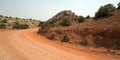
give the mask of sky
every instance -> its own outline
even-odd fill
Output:
[[[75,12],[75,14],[84,16],[91,15],[89,16],[94,16],[95,12],[99,9],[100,6],[111,3],[115,6],[117,7],[117,5],[120,1],[120,0],[0,0],[0,15],[9,16],[23,18],[30,18],[34,19],[43,20],[43,21],[47,20],[55,15],[60,12],[64,10],[72,10],[70,11]]]

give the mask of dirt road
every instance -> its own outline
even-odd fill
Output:
[[[63,45],[56,44],[37,34],[37,29],[28,29],[26,30],[21,30],[5,31],[0,31],[0,60],[119,60],[119,58],[104,56],[99,56],[85,52],[79,51],[77,51],[73,49],[67,47],[61,46]]]

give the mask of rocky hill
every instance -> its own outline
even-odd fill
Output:
[[[75,13],[70,10],[65,10],[63,11],[62,11],[57,14],[48,20],[43,24],[41,24],[43,28],[46,28],[52,27],[55,26],[53,27],[57,26],[61,26],[65,24],[63,23],[68,23],[68,25],[71,25],[73,21],[74,22],[78,17]],[[47,27],[45,27],[45,26],[46,26]]]
[[[0,28],[3,29],[10,29],[17,28],[21,29],[18,27],[22,26],[20,27],[23,28],[23,29],[29,27],[27,28],[31,28],[38,27],[36,26],[40,23],[39,22],[38,20],[28,19],[21,18],[15,17],[17,18],[11,17],[0,15]],[[25,26],[27,27],[24,27]]]
[[[80,23],[76,22],[75,22],[71,20],[74,20],[73,16],[74,17],[78,17],[74,14],[70,12],[72,11],[70,11],[66,14],[64,14],[66,15],[62,14],[66,12],[64,11],[63,10],[61,14],[61,12],[57,15],[50,19],[49,21],[53,21],[52,19],[56,18],[61,21],[65,20],[61,18],[65,17],[64,18],[67,16],[67,18],[71,21],[73,22],[71,23],[73,24],[67,27],[59,26],[56,27],[56,26],[50,28],[42,29],[40,28],[38,33],[46,37],[51,40],[56,40],[60,42],[67,42],[71,44],[76,44],[85,46],[96,47],[103,47],[112,49],[116,49],[120,50],[120,10],[118,9],[116,9],[114,13],[114,15],[102,18],[96,19],[91,18],[87,19],[83,22]],[[54,23],[60,22],[58,21]]]
[[[49,21],[55,20],[54,19],[58,21],[68,19],[72,21],[73,20],[77,17],[79,16],[75,15],[75,13],[70,10],[66,10],[62,11],[57,14],[48,20]]]

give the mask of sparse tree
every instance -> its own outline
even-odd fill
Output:
[[[79,21],[77,22],[80,23],[85,21],[85,18],[82,16],[80,16],[75,20]]]
[[[25,24],[16,24],[11,27],[14,29],[25,29],[29,28],[29,25]]]
[[[3,17],[3,15],[0,15],[0,17]]]
[[[68,42],[70,40],[68,35],[66,34],[65,34],[61,41],[61,43],[66,42]]]
[[[85,38],[84,40],[80,41],[80,45],[87,46],[88,42]]]
[[[8,18],[8,16],[5,16],[5,18]]]
[[[86,18],[87,19],[91,18],[90,17],[89,14]]]
[[[40,24],[39,22],[38,27],[39,27],[45,22],[40,21]]]
[[[18,17],[17,17],[14,19],[18,19]]]
[[[48,38],[48,39],[53,40],[55,40],[55,33],[53,32],[51,32],[49,37]]]
[[[7,19],[5,19],[4,18],[3,23],[7,23]]]
[[[4,24],[0,24],[0,29],[5,29],[6,27],[6,25]]]
[[[120,1],[118,4],[118,8],[116,9],[120,9]]]
[[[112,5],[114,4],[108,4],[104,6],[102,6],[100,7],[98,11],[98,12],[95,13],[95,19],[105,17],[106,16],[110,16],[111,14],[111,12],[115,11],[115,6]]]
[[[13,19],[11,18],[13,17],[9,16],[10,19]]]
[[[70,20],[63,20],[60,24],[60,25],[65,26],[70,26],[71,24]]]

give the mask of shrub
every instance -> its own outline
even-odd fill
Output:
[[[3,15],[0,15],[0,17],[3,17]]]
[[[49,24],[53,24],[58,20],[54,18],[55,19],[53,19],[47,22],[49,22]]]
[[[97,40],[102,40],[104,38],[102,36],[98,35],[97,36],[96,35],[94,39]]]
[[[12,19],[11,15],[10,17],[9,15],[9,19]]]
[[[120,3],[119,1],[117,9],[120,9]]]
[[[47,28],[47,25],[46,24],[42,24],[40,27],[43,29]]]
[[[43,29],[53,27],[55,26],[53,22],[47,21],[45,22],[41,22],[37,25]]]
[[[87,40],[82,40],[81,42],[80,40],[80,45],[86,46],[88,44]]]
[[[97,12],[95,14],[95,18],[94,16],[95,19],[100,18],[107,16],[110,16],[112,14],[109,14],[115,10],[115,6],[112,5],[114,4],[108,4],[104,6],[101,6]]]
[[[42,24],[39,26],[43,29],[49,28],[53,25],[51,24],[49,24],[46,22]]]
[[[70,26],[71,24],[70,20],[63,20],[60,24],[60,25],[65,26]]]
[[[15,22],[16,25],[20,24],[18,23],[20,22]]]
[[[67,11],[62,12],[64,13],[64,16],[68,16],[69,15],[65,12]]]
[[[5,29],[6,27],[6,25],[4,24],[0,24],[0,29]]]
[[[5,19],[4,18],[3,23],[7,23],[7,19]]]
[[[2,23],[2,18],[0,16],[0,23]]]
[[[29,26],[26,24],[15,24],[15,26],[14,24],[12,28],[15,29],[27,29]]]
[[[49,37],[48,38],[48,39],[53,40],[55,40],[55,34],[52,32],[51,32]]]
[[[15,19],[19,19],[17,16]]]
[[[38,28],[39,27],[45,22],[41,22],[38,24]]]
[[[8,18],[8,16],[5,16],[5,18]]]
[[[68,42],[70,40],[68,36],[66,35],[68,34],[65,34],[61,41],[63,43],[64,42]]]
[[[84,27],[84,31],[88,31],[90,29],[86,27],[85,29]]]
[[[89,14],[86,18],[87,19],[91,18],[90,17]]]
[[[84,20],[86,19],[82,16],[78,16],[80,17],[76,19],[78,22],[78,23],[86,21]]]

